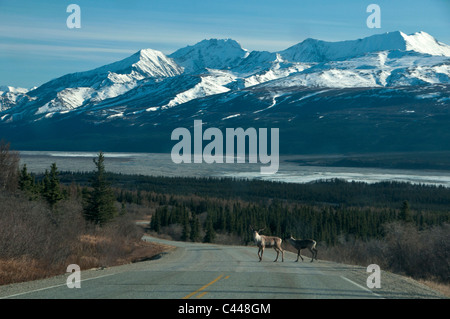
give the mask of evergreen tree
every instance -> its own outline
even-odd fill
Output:
[[[24,192],[30,195],[30,199],[35,199],[38,195],[39,191],[39,188],[35,181],[34,177],[29,173],[28,173],[26,164],[25,163],[19,173],[18,184],[19,189]]]
[[[183,219],[182,226],[182,233],[181,240],[186,242],[189,237],[189,230],[188,226],[189,222],[187,213]]]
[[[124,216],[126,213],[126,207],[125,202],[122,201],[121,204],[121,208],[119,214],[120,216]]]
[[[86,219],[102,226],[103,225],[114,218],[118,214],[115,204],[116,200],[114,194],[107,181],[104,163],[104,156],[102,152],[100,152],[97,159],[93,158],[96,168],[91,183],[92,190],[88,192],[84,209],[84,214]]]
[[[412,216],[409,203],[408,201],[404,201],[402,205],[402,206],[399,217],[402,221],[407,222],[412,222]]]
[[[200,223],[197,215],[195,214],[194,213],[190,222],[191,229],[190,234],[190,240],[194,242],[199,240],[200,234]]]
[[[50,172],[46,170],[43,182],[43,187],[42,194],[43,198],[47,201],[52,208],[56,205],[56,203],[64,198],[63,193],[60,186],[60,182],[58,177],[59,171],[58,173],[56,163],[51,164]]]
[[[205,223],[205,231],[206,233],[203,241],[206,243],[211,243],[214,241],[215,237],[215,231],[214,231],[212,219],[210,215],[208,215],[208,216]]]
[[[155,232],[159,232],[161,227],[161,218],[160,214],[157,209],[154,214],[152,214],[150,225],[150,229],[154,230]]]

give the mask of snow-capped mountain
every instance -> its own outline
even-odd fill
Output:
[[[235,65],[239,64],[241,60],[245,59],[249,54],[247,50],[242,48],[240,44],[234,40],[230,39],[212,39],[208,40],[204,40],[192,46],[188,46],[178,50],[171,54],[170,57],[177,63],[184,68],[186,72],[190,73],[201,72],[207,69],[228,69]]]
[[[34,126],[49,127],[58,122],[83,123],[82,125],[115,125],[121,127],[158,127],[179,121],[184,116],[192,117],[205,116],[213,111],[217,116],[210,121],[238,121],[250,112],[254,116],[247,118],[246,127],[269,113],[280,121],[293,121],[293,111],[283,108],[284,118],[272,113],[287,103],[292,107],[318,104],[325,99],[329,100],[330,91],[347,97],[338,103],[351,102],[351,92],[378,90],[377,92],[395,92],[390,95],[394,102],[406,97],[405,92],[420,97],[411,101],[420,101],[447,107],[449,103],[448,90],[450,83],[450,46],[440,42],[424,31],[409,35],[397,31],[376,35],[361,39],[335,42],[307,39],[280,52],[255,51],[249,52],[233,39],[209,39],[178,50],[169,55],[152,49],[143,49],[124,59],[92,70],[65,75],[30,90],[0,87],[0,133],[7,135],[13,128]],[[235,107],[239,110],[230,112]],[[356,101],[361,94],[355,96]]]
[[[78,108],[85,105],[94,105],[104,100],[113,98],[123,94],[147,81],[151,79],[162,79],[179,75],[183,73],[183,68],[178,65],[171,59],[164,55],[162,52],[150,49],[141,50],[129,57],[120,61],[100,67],[90,71],[69,74],[48,82],[28,93],[34,102],[20,105],[22,111],[33,111],[35,115],[59,112],[67,112]]]
[[[419,32],[411,35],[407,35],[399,31],[375,35],[363,39],[333,42],[329,42],[312,39],[307,39],[279,53],[288,61],[305,62],[325,62],[363,55],[372,52],[400,50],[401,51],[414,51],[420,53],[439,56],[450,56],[450,46],[443,43],[439,42],[430,35],[425,32]]]
[[[27,98],[27,94],[29,90],[30,89],[22,88],[17,88],[9,86],[0,86],[0,112],[8,109],[18,104],[19,103],[21,103],[23,98]]]

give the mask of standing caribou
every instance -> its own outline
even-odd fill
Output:
[[[279,253],[280,251],[282,254],[282,262],[284,262],[284,252],[282,248],[281,247],[282,239],[278,237],[261,235],[259,233],[265,229],[265,228],[256,231],[251,225],[250,228],[253,232],[253,235],[255,243],[258,247],[259,248],[258,253],[259,260],[261,263],[264,250],[265,247],[273,247],[277,253],[277,256],[274,262],[278,261]]]
[[[298,253],[296,262],[298,262],[299,256],[303,262],[303,258],[301,255],[301,250],[303,249],[307,249],[312,253],[312,257],[311,262],[313,262],[314,258],[317,260],[317,250],[315,247],[317,242],[311,239],[306,239],[300,240],[302,239],[296,239],[291,236],[288,240],[291,245],[295,248],[297,249]]]

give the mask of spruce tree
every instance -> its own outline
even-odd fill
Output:
[[[155,231],[155,232],[159,232],[161,227],[161,217],[159,212],[157,208],[155,212],[151,217],[150,228],[151,229]]]
[[[27,166],[25,163],[19,173],[18,186],[20,190],[30,195],[30,198],[33,198],[36,193],[38,193],[38,188],[35,182],[35,180],[33,176],[27,171]]]
[[[190,240],[194,242],[198,241],[199,240],[200,232],[200,223],[197,215],[195,214],[193,214],[192,218],[190,221],[190,230],[191,228],[190,235]]]
[[[181,240],[183,241],[187,241],[189,237],[189,226],[188,228],[189,220],[188,215],[186,214],[183,219],[182,224],[182,231]]]
[[[214,241],[215,237],[215,232],[213,227],[213,223],[212,219],[210,215],[208,215],[208,216],[205,223],[205,231],[206,233],[203,241],[206,243],[211,243]]]
[[[96,167],[93,178],[91,180],[91,184],[92,190],[88,191],[84,210],[85,219],[101,226],[114,218],[118,214],[115,204],[116,199],[112,189],[106,179],[106,175],[104,162],[105,158],[102,152],[100,152],[97,159],[93,159]]]
[[[402,208],[401,208],[399,217],[402,221],[407,222],[412,222],[413,220],[410,208],[409,202],[405,200],[402,205]]]
[[[56,205],[56,203],[64,198],[63,193],[60,186],[60,182],[58,177],[59,173],[57,169],[56,163],[51,164],[50,172],[46,170],[43,182],[43,187],[42,194],[43,198],[47,201],[52,208]]]

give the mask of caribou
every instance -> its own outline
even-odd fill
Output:
[[[313,262],[314,258],[317,260],[317,250],[315,247],[317,242],[311,239],[296,239],[291,236],[288,240],[288,241],[293,247],[297,249],[298,253],[296,262],[298,262],[299,257],[304,261],[303,257],[301,255],[301,250],[303,249],[307,249],[312,253],[312,257],[311,262]]]
[[[253,236],[255,243],[258,247],[258,254],[259,260],[261,263],[262,259],[265,246],[266,247],[273,247],[276,252],[277,252],[277,256],[274,261],[275,263],[278,259],[280,251],[282,255],[282,262],[284,262],[284,252],[282,248],[281,247],[282,239],[278,237],[262,235],[258,234],[266,228],[260,229],[257,232],[251,225],[250,228],[253,232]]]

